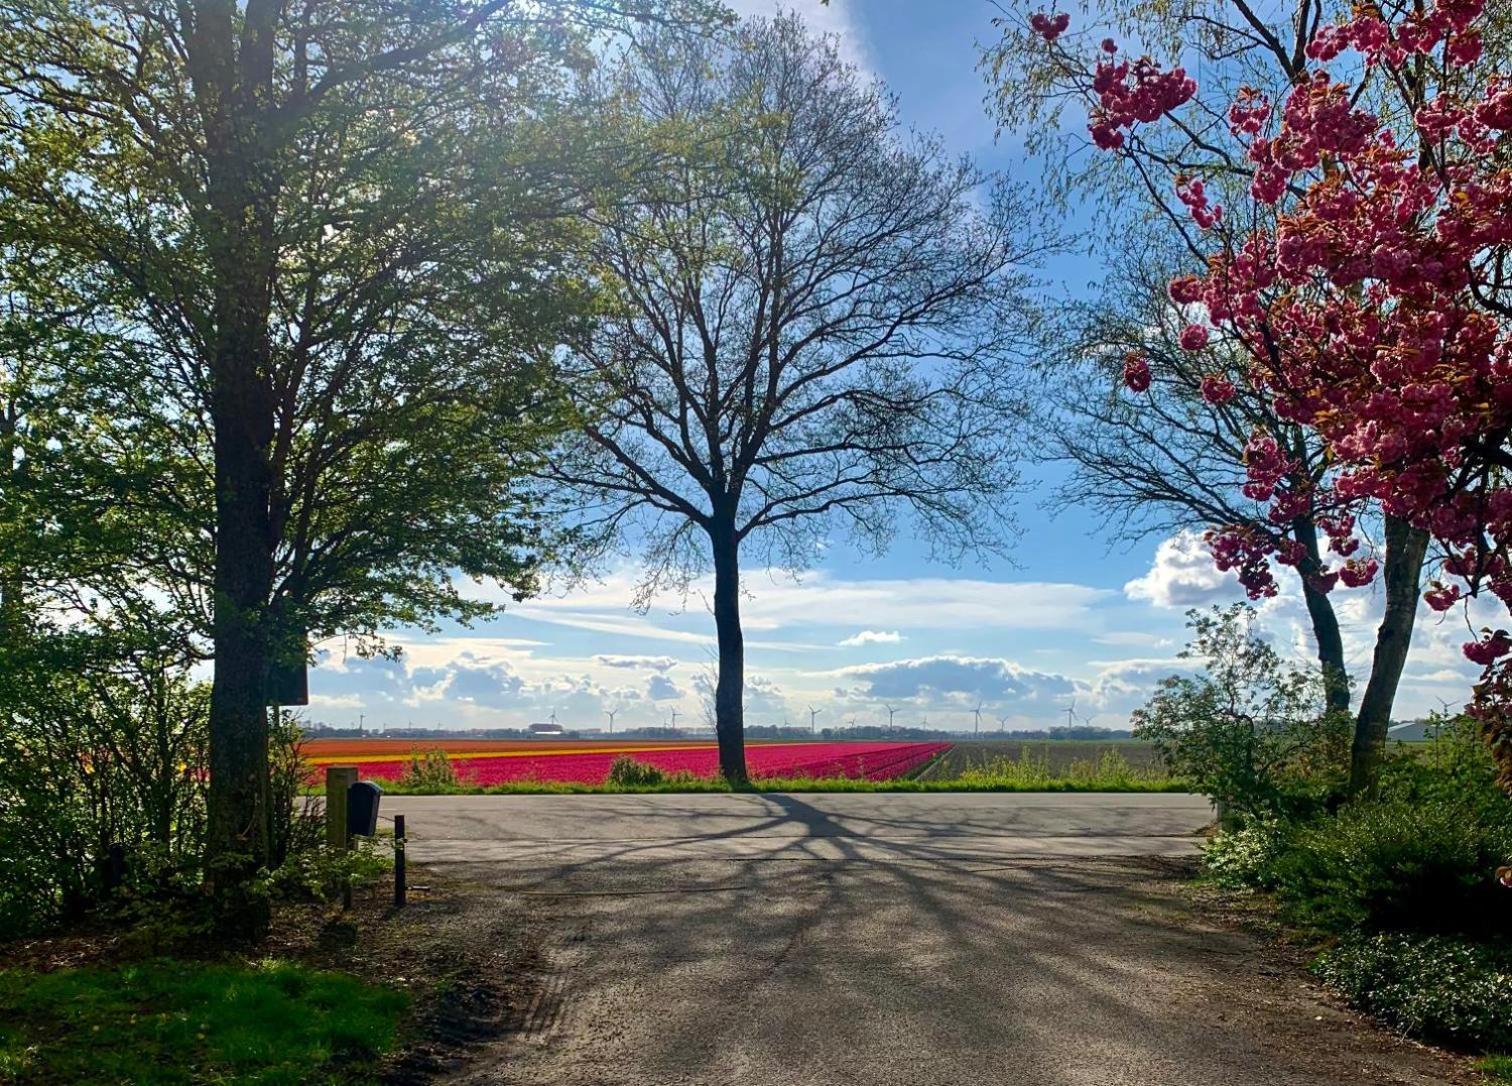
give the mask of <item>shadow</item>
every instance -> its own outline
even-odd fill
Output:
[[[1128,857],[974,859],[959,852],[959,841],[1015,828],[1029,836],[1057,828],[1034,816],[967,804],[948,822],[946,807],[904,803],[862,808],[834,797],[767,793],[740,795],[737,813],[694,835],[677,830],[710,818],[710,806],[691,797],[659,796],[655,804],[580,804],[581,818],[621,816],[630,839],[598,837],[593,856],[572,857],[570,841],[512,840],[508,861],[457,866],[508,903],[527,902],[552,930],[548,954],[561,981],[562,1007],[551,1035],[507,1047],[463,1081],[625,1084],[909,1083],[1095,1086],[1122,1082],[1163,1086],[1322,1086],[1361,1080],[1427,1084],[1422,1057],[1358,1029],[1299,991],[1295,978],[1270,976],[1252,938],[1198,923],[1179,892],[1182,865]],[[1148,829],[1149,816],[1108,801],[1085,829],[1108,836]],[[724,854],[715,847],[734,841],[750,851]]]

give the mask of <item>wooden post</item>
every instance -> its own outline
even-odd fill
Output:
[[[331,849],[344,850],[351,847],[347,830],[348,820],[348,790],[358,779],[358,769],[354,766],[329,766],[326,773],[325,819],[327,844]]]
[[[328,848],[339,851],[345,851],[351,847],[351,839],[347,830],[348,824],[349,788],[359,780],[356,766],[332,766],[327,768],[325,811]],[[352,894],[350,880],[342,879],[341,891],[343,908],[350,909],[352,902]]]
[[[407,889],[406,856],[405,857],[406,840],[405,815],[399,814],[394,817],[394,847],[395,851],[394,868],[394,902],[396,907],[402,907],[406,905]]]

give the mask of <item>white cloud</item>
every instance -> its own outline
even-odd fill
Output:
[[[1159,543],[1150,569],[1147,573],[1126,583],[1123,591],[1129,599],[1146,601],[1163,608],[1187,608],[1240,598],[1242,594],[1234,577],[1218,570],[1200,533],[1183,531]]]
[[[593,658],[599,663],[610,668],[653,671],[663,673],[669,671],[680,663],[675,658],[664,656],[598,654]]]
[[[648,696],[654,701],[664,701],[679,700],[683,698],[684,692],[674,681],[663,675],[654,675],[649,678],[646,687]]]
[[[1077,685],[1067,676],[1031,670],[1009,660],[942,655],[922,658],[842,668],[834,674],[854,684],[842,693],[854,698],[873,701],[901,700],[929,704],[991,702],[999,704],[1044,701],[1073,694]]]
[[[838,642],[839,647],[857,647],[869,644],[895,644],[901,642],[902,636],[898,631],[885,631],[863,630]]]

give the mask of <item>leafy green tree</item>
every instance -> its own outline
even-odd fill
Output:
[[[209,847],[224,931],[255,938],[267,917],[244,890],[268,853],[266,681],[271,663],[305,653],[304,637],[353,632],[371,650],[384,623],[486,612],[447,580],[449,571],[494,578],[523,595],[551,542],[520,473],[560,421],[538,378],[581,310],[582,282],[565,260],[586,157],[576,155],[583,126],[561,108],[577,70],[591,63],[591,35],[631,20],[706,16],[702,7],[635,0],[533,6],[499,0],[451,5],[368,0],[298,5],[272,1],[19,0],[0,4],[0,202],[8,241],[55,254],[88,308],[76,323],[106,340],[98,368],[74,375],[73,391],[95,405],[95,444],[68,464],[74,510],[110,496],[152,544],[132,572],[197,619],[215,668],[210,710]]]
[[[1343,795],[1348,776],[1351,728],[1347,714],[1327,711],[1323,679],[1317,672],[1286,666],[1272,645],[1254,633],[1254,611],[1241,603],[1225,609],[1187,613],[1193,638],[1181,656],[1203,663],[1203,671],[1195,676],[1173,676],[1163,680],[1151,701],[1132,715],[1135,738],[1151,740],[1174,775],[1190,782],[1194,789],[1212,798],[1225,818],[1279,818],[1310,814]]]

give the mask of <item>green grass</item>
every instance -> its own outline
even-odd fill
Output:
[[[1017,739],[998,737],[985,737],[980,739],[958,740],[921,775],[953,778],[968,770],[979,770],[1005,759],[1020,761],[1027,756],[1056,773],[1063,773],[1078,763],[1097,763],[1111,753],[1123,759],[1130,768],[1141,770],[1163,770],[1157,749],[1151,743],[1137,740]]]
[[[1512,1056],[1500,1055],[1486,1056],[1476,1061],[1475,1066],[1477,1071],[1484,1075],[1488,1082],[1512,1084]]]
[[[192,1086],[235,1083],[239,1086],[287,1086],[371,1081],[374,1062],[393,1045],[408,996],[340,974],[315,971],[284,962],[233,965],[159,959],[115,968],[79,968],[47,973],[0,971],[0,1084],[10,1086]]]

